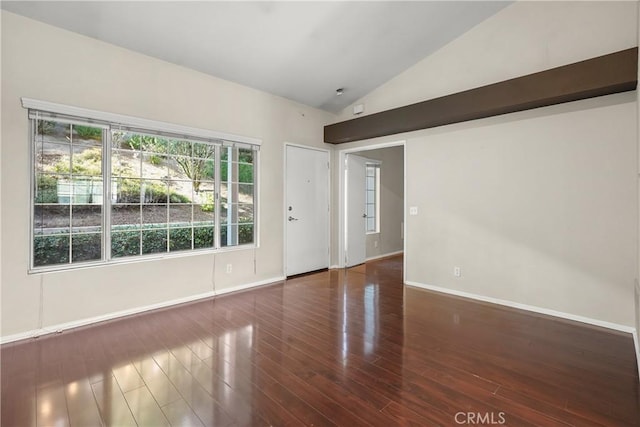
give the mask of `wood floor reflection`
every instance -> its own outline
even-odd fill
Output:
[[[402,257],[392,257],[350,270],[327,271],[288,280],[284,283],[145,314],[27,342],[6,345],[1,348],[1,426],[120,426],[135,425],[158,426],[285,426],[363,426],[497,424],[516,426],[640,426],[638,378],[632,337],[625,334],[402,286]]]

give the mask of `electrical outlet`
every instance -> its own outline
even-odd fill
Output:
[[[377,248],[378,246],[378,242],[376,239],[374,242],[374,247]]]
[[[226,267],[226,273],[232,273],[232,264],[227,264]]]
[[[456,267],[458,266],[454,267],[453,273],[455,277],[461,277],[461,271],[460,267]]]

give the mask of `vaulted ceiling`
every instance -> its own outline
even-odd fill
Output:
[[[205,73],[284,97],[310,106],[336,113],[457,37],[506,6],[508,2],[462,1],[280,2],[261,1],[255,2],[177,2],[29,1],[20,2],[2,1],[2,9]],[[338,88],[344,88],[342,96],[335,96]],[[78,55],[91,55],[91,52],[78,52]]]

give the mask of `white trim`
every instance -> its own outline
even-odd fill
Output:
[[[401,254],[403,254],[404,251],[402,250],[398,250],[400,251],[396,251],[388,253],[378,255],[366,258],[365,261],[370,261],[383,258],[389,257]]]
[[[346,219],[345,178],[346,165],[345,164],[347,153],[364,152],[384,148],[403,146],[403,185],[404,189],[403,212],[404,235],[403,240],[403,252],[406,253],[407,229],[406,225],[407,213],[407,147],[406,140],[394,141],[345,149],[338,151],[338,186],[339,190],[338,215],[339,220],[338,227],[338,268],[345,267],[346,230],[345,223]],[[407,265],[407,257],[405,256],[403,260],[403,281],[406,277]]]
[[[279,276],[250,283],[222,289],[217,291],[211,291],[163,302],[110,313],[103,315],[83,319],[54,325],[21,333],[0,337],[0,344],[4,344],[21,340],[35,338],[50,334],[59,333],[63,331],[119,318],[168,307],[235,292],[246,290],[257,287],[273,284],[285,280],[285,277]]]
[[[186,126],[137,117],[113,113],[106,112],[33,99],[23,97],[21,99],[23,108],[33,109],[43,111],[98,120],[115,123],[138,128],[174,133],[188,136],[226,140],[260,146],[262,143],[261,139],[250,137]]]
[[[406,285],[414,287],[467,298],[471,299],[523,310],[547,315],[560,318],[597,326],[622,332],[635,334],[635,328],[628,326],[599,320],[577,315],[525,304],[479,295],[462,291],[435,286],[411,281],[405,281]]]
[[[333,265],[330,265],[329,268],[331,270],[343,268],[336,264]]]

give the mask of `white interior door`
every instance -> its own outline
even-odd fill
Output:
[[[329,152],[286,145],[286,198],[285,202],[286,230],[286,259],[285,272],[287,276],[295,275],[329,267]]]
[[[347,154],[347,161],[346,186],[346,239],[345,245],[346,251],[346,266],[351,267],[365,262],[366,254],[366,228],[365,199],[366,159],[357,155]]]

